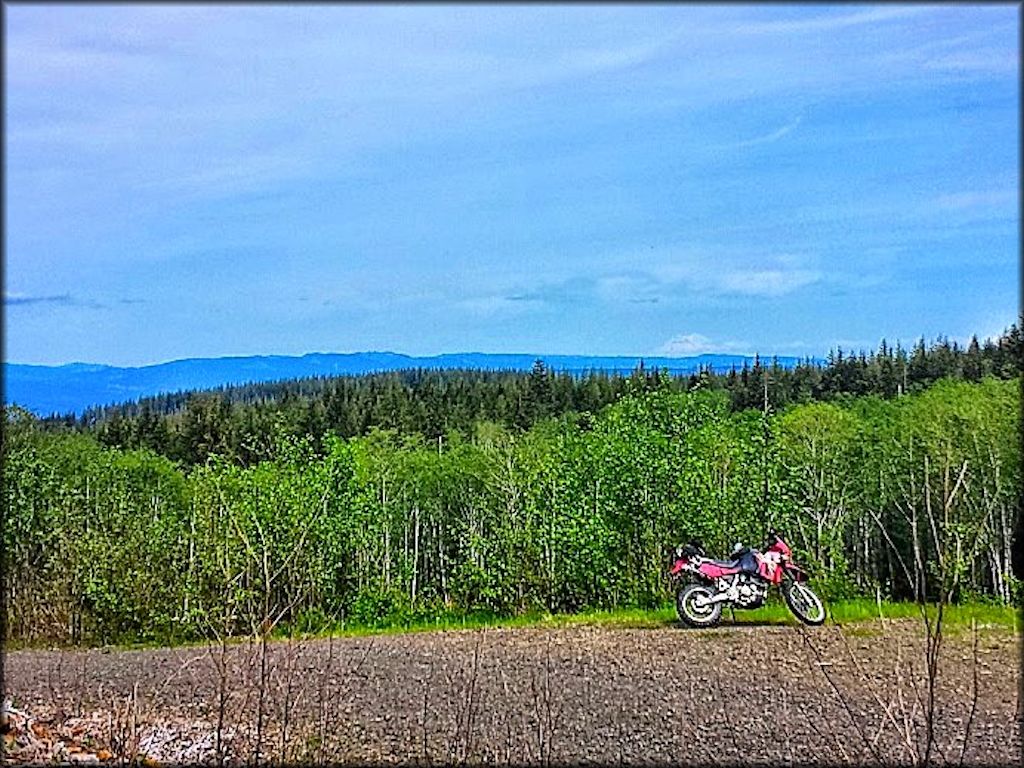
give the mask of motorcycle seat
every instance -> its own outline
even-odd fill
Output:
[[[716,560],[712,559],[710,562],[720,567],[728,569],[739,568],[741,564],[740,560],[736,559],[730,560]]]

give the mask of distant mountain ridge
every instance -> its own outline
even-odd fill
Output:
[[[121,367],[83,363],[50,366],[4,363],[4,403],[18,405],[43,416],[55,413],[80,413],[89,407],[115,404],[164,393],[319,376],[355,375],[409,369],[529,370],[538,358],[553,370],[576,373],[594,370],[628,374],[642,361],[647,368],[667,369],[671,374],[690,374],[707,365],[721,372],[753,362],[753,356],[709,354],[687,357],[661,357],[456,353],[419,357],[390,352],[361,352],[357,353],[312,353],[301,356],[258,356],[185,359],[138,367]],[[778,357],[779,365],[793,368],[802,358]]]

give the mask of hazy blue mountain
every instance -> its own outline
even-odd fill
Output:
[[[461,353],[425,357],[412,357],[387,351],[343,354],[315,353],[302,356],[259,356],[186,359],[140,367],[123,367],[78,363],[56,366],[45,366],[4,363],[4,401],[22,406],[40,415],[55,413],[80,413],[88,407],[118,403],[167,392],[213,388],[225,385],[274,381],[305,377],[368,373],[413,368],[442,369],[529,370],[539,357],[552,369],[577,373],[593,370],[628,373],[635,369],[641,358],[561,355]],[[658,357],[643,358],[645,366],[683,374],[693,373],[702,365],[710,365],[720,372],[754,359],[736,355],[705,355],[678,358]],[[787,367],[795,365],[799,358],[779,357],[780,364]]]

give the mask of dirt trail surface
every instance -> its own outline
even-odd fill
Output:
[[[259,643],[149,650],[21,651],[6,655],[7,697],[13,700],[13,731],[5,736],[8,761],[51,760],[87,762],[137,757],[147,764],[230,761],[547,764],[552,763],[646,763],[911,762],[926,751],[923,632],[915,622],[901,621],[820,628],[738,625],[694,632],[670,626],[648,629],[590,627],[491,629],[368,637],[269,642],[264,654]],[[958,763],[966,731],[965,763],[1020,764],[1019,639],[1005,630],[981,631],[976,655],[968,632],[945,638],[940,668],[930,760]]]

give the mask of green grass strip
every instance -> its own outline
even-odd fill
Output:
[[[372,626],[340,624],[300,633],[281,626],[273,635],[274,639],[293,637],[315,638],[328,636],[355,637],[425,632],[495,628],[595,626],[609,628],[657,629],[679,625],[674,605],[667,603],[655,609],[627,608],[608,610],[587,610],[571,614],[551,614],[535,612],[509,617],[486,613],[462,615],[444,615],[428,620],[406,620]],[[915,603],[874,602],[868,598],[826,602],[827,624],[848,626],[853,634],[873,634],[878,630],[870,623],[883,619],[921,619],[921,607]],[[943,629],[953,636],[970,630],[975,620],[981,631],[997,630],[1020,634],[1024,628],[1019,608],[989,603],[969,603],[944,607]],[[724,610],[720,627],[741,626],[798,626],[798,622],[782,601],[772,601],[762,607],[752,610]],[[207,641],[194,638],[186,641],[167,639],[118,643],[115,647],[123,649],[200,645]],[[8,643],[7,650],[47,647],[47,642]],[[247,641],[243,636],[229,640],[233,644]],[[934,618],[935,608],[928,606],[928,615]]]
[[[594,626],[612,628],[645,628],[650,629],[677,625],[678,620],[674,606],[670,603],[654,609],[626,608],[611,610],[587,610],[572,614],[530,613],[512,617],[504,617],[488,614],[442,617],[433,620],[405,622],[380,626],[338,626],[333,628],[333,634],[346,636],[386,635],[413,632],[493,628]],[[954,632],[970,628],[976,619],[979,629],[998,629],[1021,633],[1022,625],[1019,609],[1009,606],[980,603],[945,606],[943,618],[944,627]],[[915,603],[880,603],[865,598],[827,603],[828,624],[841,625],[864,623],[883,619],[921,619],[921,607]],[[726,607],[720,626],[743,625],[796,626],[799,622],[782,602],[771,602],[758,609],[729,611]],[[928,616],[934,618],[935,608],[928,606]]]

